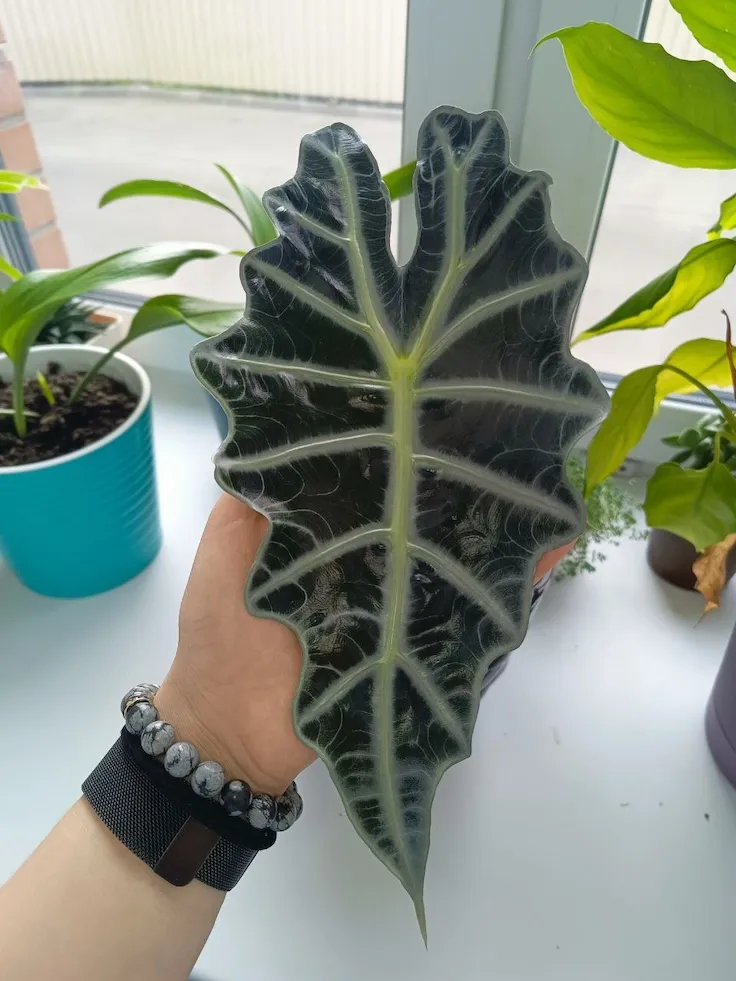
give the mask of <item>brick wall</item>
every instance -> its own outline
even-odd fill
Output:
[[[12,63],[7,56],[4,33],[0,25],[0,155],[5,169],[42,176],[42,165],[30,123],[26,120],[23,94]],[[25,189],[15,196],[19,211],[30,240],[30,244],[39,268],[64,268],[70,265],[61,232],[57,226],[51,192],[46,190]]]

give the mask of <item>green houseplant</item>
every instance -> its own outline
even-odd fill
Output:
[[[33,346],[39,334],[58,309],[80,294],[131,278],[170,275],[190,260],[218,256],[223,250],[216,246],[183,243],[158,245],[128,250],[80,267],[63,270],[35,270],[24,275],[6,263],[5,272],[12,281],[0,294],[0,552],[22,580],[38,592],[58,596],[83,596],[110,588],[138,573],[155,556],[160,543],[151,440],[151,384],[142,369],[124,355],[80,344]]]
[[[247,246],[259,247],[275,239],[276,233],[273,223],[258,195],[247,185],[222,164],[215,164],[234,197],[232,205],[223,199],[191,185],[169,180],[138,179],[115,185],[104,193],[98,205],[102,208],[116,201],[139,197],[162,197],[202,204],[214,208],[231,216]],[[242,316],[242,307],[196,297],[174,294],[151,298],[139,308],[131,326],[131,339],[149,332],[175,326],[186,326],[202,336],[213,336],[231,325]],[[401,197],[411,192],[414,162],[387,174],[383,177],[392,199]],[[226,417],[220,413],[223,438],[227,433]],[[246,254],[241,250],[223,249],[223,254]]]
[[[594,118],[610,134],[643,156],[677,166],[722,169],[736,169],[736,140],[732,123],[736,120],[736,84],[720,68],[708,62],[690,62],[671,56],[660,45],[644,43],[604,24],[592,23],[559,31],[542,40],[559,39],[579,98]],[[590,446],[585,492],[589,494],[606,475],[614,471],[641,437],[662,399],[673,394],[701,390],[721,412],[722,424],[714,434],[715,456],[709,461],[676,459],[658,468],[648,484],[645,510],[650,527],[680,535],[704,555],[697,562],[699,581],[709,606],[717,604],[719,589],[725,577],[726,543],[736,531],[736,480],[724,461],[736,434],[733,415],[712,389],[731,387],[734,375],[730,328],[725,342],[702,337],[682,344],[661,364],[638,369],[623,379],[613,399],[610,416]],[[736,194],[722,203],[719,218],[707,233],[706,241],[690,250],[677,265],[637,291],[610,314],[578,336],[576,343],[615,331],[661,327],[678,314],[694,308],[702,298],[720,287],[736,266],[736,241],[726,234],[736,227]],[[671,0],[700,43],[721,57],[732,68],[736,63],[727,4],[711,0]]]
[[[254,613],[288,622],[300,637],[306,658],[293,713],[298,734],[324,759],[358,834],[408,889],[425,932],[422,894],[432,799],[444,770],[468,756],[483,680],[492,663],[519,644],[526,629],[534,568],[540,555],[578,535],[583,525],[582,503],[565,478],[565,458],[574,441],[604,413],[607,400],[595,372],[569,354],[569,322],[585,276],[585,261],[559,237],[549,218],[548,177],[521,171],[509,164],[505,127],[497,113],[470,114],[442,107],[431,114],[420,130],[415,190],[419,235],[413,259],[400,270],[389,251],[390,198],[371,153],[353,130],[338,123],[303,139],[296,177],[264,196],[280,239],[247,254],[241,262],[247,301],[245,320],[194,349],[193,364],[202,381],[230,411],[233,432],[215,459],[218,483],[269,517],[270,528],[248,584],[247,603]]]

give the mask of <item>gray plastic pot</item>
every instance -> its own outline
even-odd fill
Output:
[[[729,782],[736,788],[736,625],[731,636],[707,706],[706,715],[706,736],[711,753],[720,770]]]

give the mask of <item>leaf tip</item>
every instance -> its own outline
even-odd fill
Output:
[[[426,913],[423,896],[421,893],[417,896],[412,896],[414,905],[417,921],[424,944],[426,949],[428,949],[428,937],[426,917]]]
[[[544,36],[536,42],[530,54],[530,57],[536,52],[539,47],[548,41],[556,38],[562,42],[561,35],[565,29],[560,29],[560,30],[552,32]]]

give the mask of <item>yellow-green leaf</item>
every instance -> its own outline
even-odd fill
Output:
[[[662,528],[689,540],[700,553],[736,531],[736,478],[725,464],[715,461],[703,470],[685,469],[673,461],[659,466],[648,482],[644,508],[648,524],[653,528]]]
[[[693,308],[705,297],[720,287],[736,265],[736,241],[728,238],[719,238],[699,245],[690,250],[680,263],[636,292],[604,319],[582,333],[575,339],[575,343],[617,330],[646,329],[662,326],[674,317]]]
[[[736,195],[733,195],[721,203],[719,220],[709,229],[708,235],[711,239],[720,237],[723,231],[731,230],[736,227]]]
[[[398,168],[383,175],[382,178],[389,191],[389,195],[392,201],[407,196],[413,192],[413,178],[416,167],[416,160],[412,160]]]
[[[609,414],[590,443],[587,454],[585,493],[586,498],[606,478],[617,471],[631,450],[643,436],[654,412],[657,379],[662,369],[662,364],[638,369],[622,379],[613,394]]]
[[[670,0],[671,6],[678,12],[693,35],[700,44],[720,57],[730,69],[736,70],[736,4],[731,0]]]
[[[4,170],[0,170],[0,193],[7,194],[15,194],[25,188],[45,189],[46,185],[37,177],[19,172]]]
[[[684,61],[669,54],[659,45],[637,40],[609,25],[590,22],[579,27],[565,28],[546,37],[560,40],[578,97],[596,121],[613,137],[644,156],[677,166],[717,169],[736,169],[736,84],[718,67],[706,61]]]
[[[731,377],[730,366],[725,341],[708,338],[699,338],[685,342],[672,351],[665,363],[679,367],[705,384],[716,388],[727,389],[730,385]],[[697,390],[696,386],[680,375],[671,371],[663,371],[659,376],[656,387],[655,407],[665,398],[671,395],[693,392]]]

